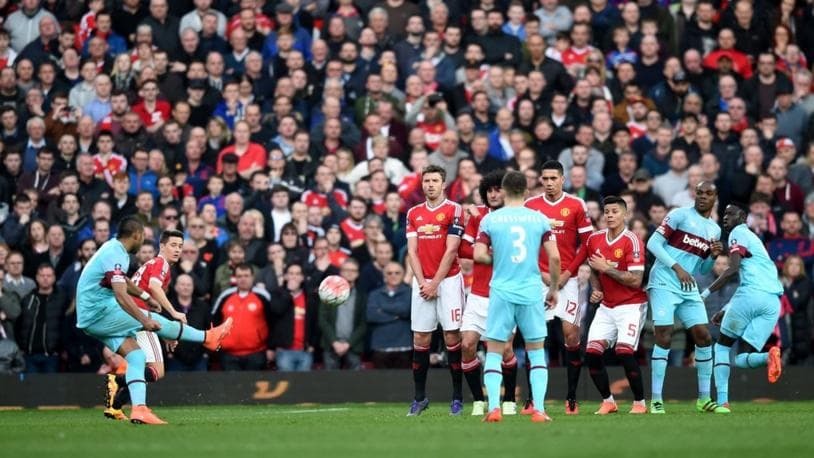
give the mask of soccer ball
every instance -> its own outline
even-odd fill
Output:
[[[331,306],[338,306],[344,303],[348,298],[350,294],[350,284],[343,277],[336,275],[331,275],[324,279],[319,286],[319,296],[322,303]]]

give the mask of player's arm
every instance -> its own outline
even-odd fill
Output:
[[[143,290],[134,283],[130,278],[126,278],[127,286],[127,294],[134,297],[138,297],[145,301],[153,310],[157,311],[161,311],[161,306],[153,297],[149,292]]]
[[[185,314],[178,312],[173,306],[167,297],[163,289],[162,281],[154,277],[149,280],[149,293],[151,296],[161,307],[165,311],[175,320],[185,323],[187,322]]]
[[[601,273],[606,274],[616,282],[631,288],[637,288],[641,287],[644,272],[643,270],[629,271],[621,271],[612,267],[611,267]]]
[[[543,247],[549,261],[550,283],[552,285],[559,285],[561,264],[560,255],[557,246],[556,238],[548,231],[544,237]],[[555,307],[558,301],[558,289],[550,286],[546,298],[547,307]]]
[[[702,293],[702,297],[705,298],[712,292],[714,292],[720,289],[737,275],[740,269],[741,257],[741,253],[738,251],[731,251],[729,258],[729,267]]]
[[[604,295],[600,281],[596,271],[591,268],[590,282],[592,291],[589,300],[590,302],[595,304],[601,302],[604,297]]]
[[[492,264],[492,257],[489,253],[489,247],[483,242],[479,241],[474,245],[473,256],[473,260],[478,263],[488,265]]]
[[[686,290],[690,290],[695,286],[695,282],[692,276],[684,270],[682,266],[670,256],[666,249],[667,243],[667,239],[660,229],[666,225],[663,223],[651,236],[647,243],[647,250],[654,255],[658,261],[672,269],[675,273],[681,285],[682,289]]]
[[[475,238],[477,234],[478,227],[475,225],[476,221],[474,216],[470,215],[468,222],[460,243],[458,254],[459,258],[466,259],[474,259],[474,247],[476,242]]]
[[[408,261],[419,286],[420,287],[425,281],[422,268],[419,260],[417,251],[418,241],[416,236],[408,236],[407,240],[408,248]]]
[[[432,284],[437,286],[447,275],[451,267],[457,256],[457,254],[461,241],[460,234],[456,235],[451,233],[447,235],[445,251],[440,263],[439,267],[434,277],[431,281]]]

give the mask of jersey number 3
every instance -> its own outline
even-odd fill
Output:
[[[526,233],[524,228],[520,226],[512,226],[510,229],[511,233],[515,236],[512,245],[518,250],[511,256],[512,263],[516,263],[515,264],[523,262],[527,256],[527,249],[524,243],[526,238]]]

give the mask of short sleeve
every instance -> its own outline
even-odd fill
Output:
[[[737,253],[742,257],[747,257],[751,255],[747,247],[739,242],[738,239],[744,240],[741,236],[739,228],[731,232],[729,238],[728,242],[729,248],[729,255]]]
[[[406,238],[417,237],[416,227],[414,223],[414,212],[415,208],[409,210],[407,215],[406,222]]]
[[[475,216],[471,216],[467,222],[463,235],[462,239],[470,244],[474,244],[478,235],[478,230],[481,218]]]
[[[579,234],[583,234],[593,232],[593,227],[592,222],[588,216],[587,207],[584,201],[580,200],[580,204],[577,209],[575,217]]]
[[[462,207],[457,204],[453,206],[452,218],[450,223],[448,227],[448,235],[459,237],[463,235],[464,231],[462,217]]]
[[[102,257],[101,256],[105,279],[109,281],[109,283],[126,283],[127,277],[127,269],[129,266],[129,258],[124,250],[122,248],[110,256]]]
[[[476,242],[485,244],[490,246],[491,242],[490,227],[489,221],[491,220],[487,214],[486,216],[482,218],[479,225],[477,229],[477,233]]]
[[[661,224],[657,227],[655,231],[660,234],[665,238],[669,238],[680,223],[683,218],[682,213],[678,209],[670,212],[663,220]]]
[[[645,259],[642,252],[642,243],[636,234],[628,234],[628,243],[626,255],[626,263],[628,271],[644,271],[645,267]]]

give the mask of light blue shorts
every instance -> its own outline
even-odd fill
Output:
[[[735,340],[739,338],[759,351],[761,350],[772,333],[778,321],[780,312],[780,300],[777,295],[760,291],[738,289],[728,303],[726,312],[721,324],[721,333]]]
[[[489,298],[485,338],[492,341],[507,342],[513,334],[515,327],[519,328],[526,342],[542,342],[547,336],[545,309],[543,302],[532,304],[513,304],[498,297],[492,293]]]
[[[648,294],[653,321],[656,326],[673,326],[675,316],[683,323],[687,330],[695,325],[708,324],[708,319],[705,306],[698,292],[691,292],[682,294],[669,290],[657,288],[652,288],[648,290]]]
[[[83,329],[85,333],[99,340],[110,349],[116,352],[125,340],[130,337],[135,338],[136,332],[143,329],[143,325],[120,307],[118,303],[114,299],[111,304],[106,304],[100,318]]]

